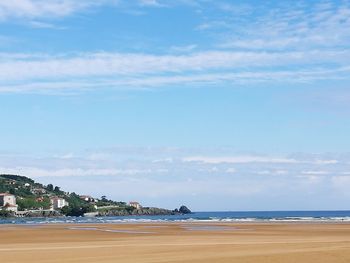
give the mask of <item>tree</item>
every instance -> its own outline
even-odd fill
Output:
[[[52,184],[48,184],[47,186],[47,190],[52,191],[54,190],[52,189],[54,189]]]
[[[59,193],[60,191],[60,187],[56,186],[55,185],[54,192]]]
[[[72,208],[68,206],[65,206],[61,208],[61,210],[62,214],[67,215],[71,213]]]
[[[1,209],[0,212],[0,218],[3,217],[13,217],[14,215],[15,214],[11,211]]]

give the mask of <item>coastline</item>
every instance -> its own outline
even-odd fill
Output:
[[[154,215],[133,215],[123,216],[81,217],[71,216],[49,217],[31,217],[9,218],[0,218],[0,224],[41,224],[76,223],[76,224],[83,223],[108,223],[112,224],[119,223],[142,223],[151,222],[156,223],[165,222],[197,222],[238,223],[242,222],[243,223],[282,222],[291,223],[295,222],[322,223],[333,222],[335,223],[350,222],[350,211],[255,211],[251,212],[195,212],[188,214]]]
[[[320,223],[254,222],[236,223],[228,222],[150,222],[146,223],[98,224],[53,224],[31,225],[0,225],[1,240],[0,257],[7,263],[28,262],[53,262],[85,262],[89,263],[96,262],[106,263],[113,262],[203,262],[262,262],[350,262],[350,222],[334,223]]]

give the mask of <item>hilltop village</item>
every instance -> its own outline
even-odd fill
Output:
[[[41,217],[64,216],[117,216],[140,215],[161,215],[182,214],[192,212],[186,207],[181,205],[180,209],[171,210],[152,207],[144,207],[136,201],[126,202],[116,201],[110,200],[105,196],[97,198],[87,195],[80,195],[73,192],[72,193],[63,191],[57,186],[51,184],[45,185],[38,183],[31,179],[24,176],[0,174],[0,217]]]

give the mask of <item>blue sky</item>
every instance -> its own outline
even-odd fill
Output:
[[[25,174],[44,183],[51,182],[71,191],[99,196],[103,194],[118,200],[138,200],[147,205],[172,208],[184,203],[196,210],[277,210],[300,209],[348,209],[350,180],[349,134],[350,130],[349,89],[350,77],[350,1],[287,1],[135,0],[131,1],[115,0],[14,0],[0,2],[0,172]]]

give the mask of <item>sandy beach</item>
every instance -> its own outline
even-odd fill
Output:
[[[89,263],[130,262],[251,262],[318,262],[350,262],[350,224],[335,224],[325,223],[321,224],[307,223],[268,223],[264,224],[248,223],[243,224],[221,223],[154,223],[150,224],[121,224],[69,225],[65,224],[51,225],[0,225],[0,254],[1,262],[13,263],[24,262],[34,262],[38,263],[47,262],[85,262]]]

